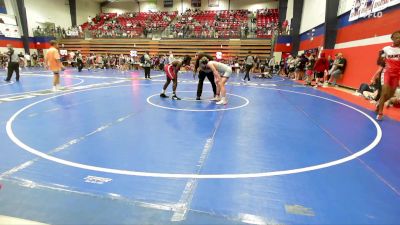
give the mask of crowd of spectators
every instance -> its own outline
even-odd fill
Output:
[[[83,34],[82,27],[80,26],[68,27],[70,28],[65,29],[59,26],[55,27],[45,27],[43,28],[39,26],[33,30],[33,31],[34,36],[51,36],[59,38],[74,37],[78,37],[83,38]]]
[[[143,37],[145,38],[154,33],[158,32],[162,32],[175,17],[177,14],[177,12],[143,12],[139,13],[125,13],[120,15],[114,14],[106,14],[107,16],[100,17],[100,22],[96,18],[90,23],[86,23],[81,26],[85,31],[86,27],[90,32],[93,37],[101,38],[108,37],[127,37],[132,38],[139,37]]]
[[[278,31],[278,17],[279,19],[278,10],[276,9],[259,9],[261,10],[257,10],[256,19],[257,20],[252,20],[252,24],[256,24],[256,30],[255,30],[257,38],[270,38],[273,34],[274,31]]]
[[[70,66],[77,67],[78,62],[82,62],[84,68],[89,70],[102,69],[115,69],[123,71],[138,69],[145,64],[149,64],[152,70],[163,70],[164,66],[165,65],[175,60],[176,58],[170,51],[169,54],[149,54],[149,60],[145,62],[143,55],[132,56],[127,54],[99,54],[91,53],[88,55],[83,55],[78,51],[76,52],[70,52],[65,55],[61,55],[61,60],[65,66]],[[237,73],[245,71],[246,62],[246,57],[231,56],[223,59],[214,59],[217,61],[228,65]],[[261,73],[270,69],[268,67],[274,68],[275,64],[270,64],[270,58],[264,59],[254,54],[254,65],[251,71],[255,73]]]
[[[34,36],[55,36],[65,38],[81,38],[85,37],[98,38],[144,38],[153,37],[157,35],[169,38],[245,38],[249,37],[264,38],[270,38],[277,29],[278,19],[278,13],[277,9],[264,9],[251,12],[247,9],[241,10],[210,10],[188,9],[184,13],[172,12],[131,12],[122,14],[112,13],[101,13],[93,18],[89,16],[88,21],[79,26],[72,27],[65,29],[60,27],[52,28],[38,28],[34,30]]]
[[[326,58],[324,53],[321,53],[318,58],[313,54],[303,54],[296,56],[289,55],[286,59],[282,59],[281,63],[281,68],[280,75],[290,78],[294,80],[304,80],[307,85],[312,85],[312,82],[315,81],[314,87],[320,87],[318,86],[326,87],[330,85],[336,86],[336,81],[341,78],[345,71],[347,62],[342,53],[337,53],[333,59],[330,55]]]
[[[251,13],[247,10],[227,10],[211,11],[193,10],[189,9],[177,17],[176,21],[170,24],[167,32],[169,37],[178,38],[237,38],[246,37],[249,32],[248,16]]]
[[[143,57],[139,56],[133,56],[126,54],[119,54],[121,55],[113,54],[98,54],[92,53],[88,55],[83,55],[79,52],[70,52],[66,55],[62,55],[61,61],[66,65],[77,66],[78,62],[82,62],[84,68],[89,70],[104,69],[116,69],[122,71],[137,69],[141,66],[146,63],[150,64],[152,70],[162,70],[164,65],[169,63],[170,58],[165,55],[167,54],[159,55],[151,55],[149,60],[145,62],[143,61]]]
[[[35,52],[34,52],[31,54],[25,54],[22,52],[21,51],[18,55],[19,61],[19,66],[20,68],[33,67],[43,66],[44,59],[42,58],[44,57],[43,55],[39,55]],[[0,51],[0,69],[4,69],[7,68],[9,57],[6,53],[7,52],[1,53]]]

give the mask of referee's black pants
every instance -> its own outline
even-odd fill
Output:
[[[150,78],[150,69],[152,68],[148,67],[144,67],[145,77],[146,78]]]
[[[16,81],[19,81],[20,76],[19,71],[19,63],[17,62],[9,62],[8,64],[8,68],[6,81],[10,81],[13,73],[15,70],[16,74]]]
[[[208,72],[200,71],[199,74],[199,79],[197,91],[197,97],[201,97],[203,88],[203,83],[206,77],[207,77],[210,82],[211,83],[214,95],[215,97],[216,93],[216,86],[213,72],[212,71],[207,73]]]
[[[252,70],[253,65],[246,64],[245,70],[246,68],[246,73],[244,79],[245,81],[247,77],[248,81],[250,81],[250,76],[249,75],[251,68]]]
[[[84,66],[82,61],[81,60],[77,60],[78,73],[79,72],[81,72]]]

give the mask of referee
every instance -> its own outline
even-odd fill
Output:
[[[194,75],[195,77],[196,72],[199,71],[199,79],[197,91],[197,96],[196,100],[201,100],[201,97],[203,89],[203,84],[206,77],[207,77],[211,84],[213,89],[214,97],[212,100],[217,100],[219,99],[216,92],[216,86],[215,82],[214,75],[211,69],[204,65],[202,67],[200,64],[200,59],[204,57],[208,58],[208,60],[212,61],[213,59],[214,58],[209,55],[204,53],[198,53],[197,56],[195,66]]]
[[[9,58],[7,77],[5,80],[6,82],[10,82],[12,75],[15,70],[16,73],[16,81],[18,82],[20,77],[19,72],[19,59],[18,55],[14,50],[12,46],[13,45],[7,44],[8,52],[6,53]]]

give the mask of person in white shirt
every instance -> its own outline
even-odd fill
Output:
[[[175,59],[173,54],[172,51],[169,52],[168,63],[172,63]]]
[[[246,66],[245,67],[246,71],[245,78],[244,76],[243,81],[245,81],[247,77],[248,81],[250,81],[250,77],[249,75],[250,71],[253,67],[255,63],[254,58],[251,54],[251,51],[248,51],[249,55],[246,57],[245,62]]]
[[[270,71],[271,75],[273,73],[273,69],[275,64],[275,61],[274,56],[272,56],[268,63],[268,64]]]

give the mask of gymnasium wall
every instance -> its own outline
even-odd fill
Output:
[[[33,28],[37,27],[42,23],[50,22],[55,24],[56,26],[67,27],[71,26],[70,12],[69,5],[65,4],[65,1],[53,0],[25,0],[25,5],[28,22],[29,36],[33,36]]]
[[[303,11],[301,21],[300,30],[300,34],[301,34],[324,23],[325,21],[325,16],[326,0],[304,0]]]
[[[338,11],[337,15],[339,16],[345,13],[350,11],[352,7],[353,1],[351,0],[339,0],[339,4]]]
[[[291,19],[293,18],[293,14],[294,0],[288,0],[287,7],[286,19],[290,24]]]
[[[277,38],[274,50],[274,52],[291,52],[292,50],[292,37],[288,35],[282,35]],[[276,60],[280,60],[280,58],[276,58]]]
[[[359,86],[361,82],[368,82],[377,68],[376,61],[379,52],[383,47],[391,44],[390,34],[400,29],[400,5],[397,5],[382,11],[382,17],[377,17],[371,16],[370,18],[360,19],[349,23],[349,11],[339,16],[338,29],[336,44],[333,53],[342,52],[348,63],[343,79],[339,83],[343,85],[355,88]]]
[[[14,15],[14,11],[12,5],[11,0],[4,0],[6,11],[8,15]]]
[[[324,46],[324,41],[325,25],[324,23],[322,24],[317,26],[300,34],[300,44],[299,51],[304,51],[306,50],[318,48]]]
[[[82,24],[87,21],[88,16],[94,17],[94,16],[100,12],[100,5],[98,2],[91,0],[76,0],[76,4],[77,22],[78,25]]]
[[[7,44],[11,44],[17,53],[22,52],[24,53],[23,43],[21,39],[17,38],[9,38],[1,36],[0,39],[0,52],[6,52],[8,51],[6,47]],[[37,49],[46,49],[50,47],[49,42],[55,38],[49,37],[30,37],[29,40],[29,44],[30,52],[32,53],[37,51]]]
[[[324,36],[325,28],[324,24],[325,22],[326,0],[304,0],[303,10],[301,23],[300,28],[300,44],[299,51],[303,51],[309,49],[317,48],[323,46],[324,40]]]
[[[325,20],[325,12],[326,0],[304,0],[304,3],[302,17],[302,21],[300,27],[300,42],[299,51],[303,52],[304,50],[316,48],[323,46],[324,40],[324,36],[325,28],[324,24]],[[277,43],[275,47],[275,51],[282,52],[290,52],[292,48],[288,41],[292,39],[288,37],[280,37],[277,41]],[[289,0],[288,3],[287,14],[286,19],[289,21],[293,18],[293,0]]]
[[[335,49],[329,50],[330,49],[323,50],[332,56],[340,51],[347,60],[347,67],[343,78],[337,82],[346,87],[358,88],[361,83],[369,81],[372,75],[377,69],[376,62],[378,51],[391,43],[390,36],[393,32],[400,29],[400,4],[383,10],[381,14],[372,15],[368,18],[364,18],[349,22],[349,16],[353,1],[351,0],[339,0],[338,16],[337,35]],[[325,9],[325,5],[326,1],[319,1],[305,0],[305,5],[303,9],[303,16],[301,25],[300,44],[299,52],[316,48],[321,48],[324,43],[324,38],[325,26],[324,19],[325,11],[323,15],[319,15],[318,8]],[[288,38],[283,37],[279,37],[274,51],[288,52],[292,49],[287,44]],[[310,3],[321,2],[319,7]],[[291,10],[288,5],[288,13]]]
[[[173,7],[169,8],[165,8],[162,0],[157,0],[156,4],[149,2],[140,2],[140,12],[154,11],[177,11],[182,12],[191,7],[191,0],[183,0],[183,4],[181,4],[181,0],[174,0]],[[278,0],[249,0],[245,1],[241,0],[231,0],[230,9],[248,9],[252,11],[262,8],[278,8]],[[103,12],[115,12],[119,13],[128,12],[138,12],[139,10],[138,4],[134,2],[114,2],[109,4],[103,8]],[[219,7],[208,7],[208,0],[202,0],[200,9],[205,10],[228,10],[228,0],[219,0]]]
[[[70,9],[68,4],[68,0],[25,0],[25,5],[28,21],[29,35],[33,36],[32,29],[38,27],[42,23],[47,23],[45,22],[53,23],[57,26],[60,26],[66,28],[72,26],[71,22]],[[98,2],[91,0],[76,0],[77,16],[77,24],[81,24],[87,21],[87,18],[89,15],[93,17],[100,12],[100,6]]]
[[[101,10],[106,13],[116,13],[121,14],[127,12],[137,12],[138,10],[138,8],[137,3],[133,2],[111,2],[113,3],[109,3],[106,7],[102,7]]]
[[[66,27],[71,27],[70,10],[67,1],[55,0],[25,0],[25,7],[28,19],[28,27],[30,39],[30,46],[31,52],[37,49],[45,49],[49,47],[49,41],[53,38],[45,37],[33,37],[33,29],[40,25],[42,23],[53,23],[57,26]],[[89,15],[95,15],[100,12],[100,4],[92,0],[76,0],[77,8],[77,23],[80,24],[86,22]],[[23,52],[23,41],[19,38],[9,38],[2,36],[0,39],[0,51],[3,52],[7,51],[6,44],[12,44],[17,52]],[[13,9],[13,5],[10,0],[5,0],[5,3],[8,15],[14,15],[18,13]]]

